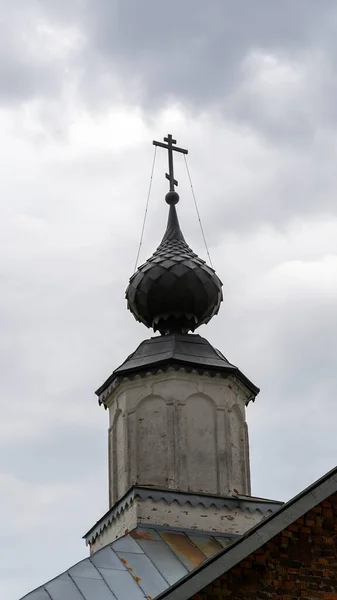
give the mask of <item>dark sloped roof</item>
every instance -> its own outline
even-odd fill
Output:
[[[196,334],[171,334],[163,336],[157,336],[144,341],[137,348],[126,360],[121,366],[114,370],[108,379],[101,386],[96,392],[99,397],[116,378],[130,376],[138,373],[142,373],[172,365],[182,366],[188,369],[195,369],[212,373],[233,374],[251,391],[253,398],[257,395],[259,390],[236,366],[230,363],[220,351],[216,349],[204,338]]]
[[[337,492],[337,466],[329,472],[282,506],[275,512],[255,526],[230,546],[193,571],[160,595],[156,600],[187,600],[220,576],[228,571],[283,530],[331,495]]]
[[[71,567],[67,571],[28,594],[22,600],[142,600],[155,597],[183,577],[208,558],[219,552],[233,541],[232,536],[195,533],[187,531],[148,527],[150,528],[138,528]]]

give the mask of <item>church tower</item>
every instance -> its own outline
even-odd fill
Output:
[[[266,597],[269,591],[294,594],[286,597],[317,597],[317,590],[329,590],[329,597],[336,597],[335,556],[332,545],[336,522],[337,468],[333,470],[286,503],[251,496],[246,408],[259,392],[258,388],[205,339],[194,331],[218,313],[222,300],[222,284],[215,272],[188,247],[180,228],[176,208],[179,199],[173,172],[173,150],[185,153],[169,135],[163,143],[153,143],[168,149],[170,188],[165,198],[169,208],[167,228],[158,249],[132,276],[126,291],[127,306],[136,319],[159,334],[142,342],[97,390],[98,400],[109,412],[109,509],[84,536],[90,555],[25,596],[22,600],[118,600],[222,598],[235,594],[235,598]]]
[[[173,170],[173,151],[186,153],[170,136],[154,144],[168,149],[169,165],[169,190],[165,198],[168,208],[168,224],[162,240],[156,251],[131,277],[126,293],[127,306],[137,320],[158,334],[144,341],[108,378],[97,390],[98,402],[109,411],[109,510],[84,536],[91,553],[131,531],[144,527],[224,533],[234,537],[243,533],[256,523],[272,508],[267,501],[251,497],[248,436],[246,418],[246,408],[250,401],[254,401],[259,389],[204,338],[194,332],[199,326],[207,323],[218,313],[222,300],[222,284],[215,271],[194,253],[186,242],[180,227],[176,207],[179,200]]]

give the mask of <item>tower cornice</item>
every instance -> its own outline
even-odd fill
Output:
[[[117,368],[113,372],[96,391],[100,404],[104,404],[105,399],[124,378],[131,380],[138,376],[145,377],[149,374],[154,374],[160,371],[165,373],[168,369],[181,370],[188,372],[194,371],[200,375],[206,374],[212,377],[219,376],[225,378],[232,374],[247,391],[247,403],[254,401],[260,390],[252,381],[247,378],[239,368],[228,361],[221,352],[216,349],[204,338],[195,334],[173,334],[166,336],[157,336],[143,341],[133,353]]]

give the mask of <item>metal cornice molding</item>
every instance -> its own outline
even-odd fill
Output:
[[[135,497],[135,488],[132,488],[129,492],[110,509],[105,514],[93,527],[86,532],[82,537],[85,541],[87,545],[93,542],[100,533],[106,528],[122,513],[129,507],[133,504]]]
[[[194,507],[201,505],[205,508],[209,508],[213,506],[218,509],[226,507],[230,510],[238,509],[253,512],[257,511],[263,514],[276,510],[283,503],[271,501],[260,501],[254,498],[250,500],[248,496],[243,500],[235,496],[224,497],[201,494],[179,492],[146,488],[138,487],[135,490],[135,495],[142,499],[151,499],[155,502],[164,501],[169,505],[175,502],[182,506],[188,504]]]
[[[140,486],[135,486],[108,511],[83,537],[87,544],[92,543],[101,532],[107,527],[127,508],[133,504],[134,500],[138,498],[142,500],[150,499],[154,502],[165,502],[168,506],[175,502],[181,506],[189,505],[193,507],[202,506],[207,509],[214,507],[218,509],[225,507],[231,510],[237,509],[247,512],[259,512],[265,515],[275,511],[282,503],[275,501],[252,498],[246,497],[243,499],[236,496],[225,497],[202,494],[187,493]]]

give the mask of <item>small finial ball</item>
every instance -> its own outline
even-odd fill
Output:
[[[166,194],[165,199],[165,201],[170,205],[174,205],[178,203],[179,201],[179,194],[175,191],[170,191]]]

